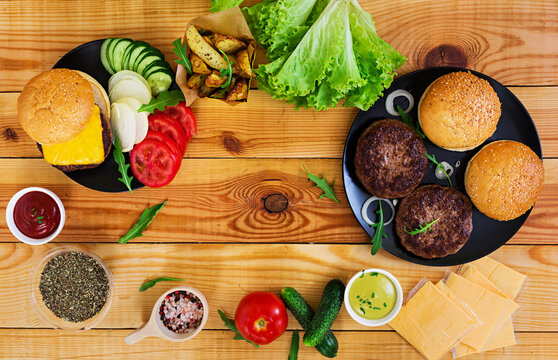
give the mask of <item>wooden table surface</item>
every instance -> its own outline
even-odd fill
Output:
[[[345,281],[360,268],[384,267],[398,277],[406,293],[422,276],[437,281],[447,268],[424,267],[405,262],[382,250],[375,256],[370,256],[370,240],[352,215],[344,194],[340,167],[345,138],[358,110],[341,108],[324,112],[300,110],[271,98],[263,91],[252,90],[249,103],[232,108],[212,100],[200,100],[194,106],[200,133],[191,141],[177,179],[162,189],[142,189],[134,193],[106,194],[83,188],[44,162],[31,139],[22,130],[16,116],[16,99],[24,84],[34,75],[50,68],[63,54],[82,43],[114,35],[148,41],[174,60],[170,42],[182,35],[189,19],[208,13],[209,0],[172,1],[0,0],[0,295],[0,359],[164,359],[168,358],[219,359],[287,359],[292,330],[300,327],[290,314],[288,331],[273,344],[256,349],[244,342],[234,341],[217,315],[218,307],[232,316],[241,297],[250,291],[265,290],[277,293],[283,286],[294,286],[316,307],[327,280],[338,277]],[[517,300],[521,307],[513,317],[518,345],[469,358],[474,359],[548,359],[558,357],[558,195],[558,2],[554,0],[443,0],[360,0],[361,5],[374,16],[378,33],[409,59],[399,74],[430,66],[457,65],[480,71],[505,84],[522,101],[534,119],[542,142],[546,175],[543,192],[526,224],[510,241],[490,256],[528,275],[528,280]],[[80,334],[52,330],[32,311],[29,288],[30,271],[45,252],[67,242],[92,251],[105,260],[113,272],[116,286],[112,308],[97,328]],[[173,284],[162,283],[141,294],[137,290],[144,281],[161,276],[182,277],[205,294],[211,309],[206,329],[191,341],[171,344],[152,337],[132,346],[125,345],[123,337],[146,322],[156,298]],[[10,233],[4,220],[5,206],[14,193],[27,186],[43,186],[59,194],[67,210],[67,223],[56,241],[42,246],[29,246],[17,241]],[[339,359],[421,359],[420,355],[388,326],[372,330],[356,324],[343,308],[333,327],[340,344]],[[115,242],[135,222],[143,209],[166,199],[170,200],[143,236],[124,246]],[[319,190],[309,186],[302,165],[334,182],[340,204],[318,198]],[[267,213],[262,200],[272,193],[288,198],[288,207],[280,213]],[[301,346],[300,359],[322,359],[315,350]]]

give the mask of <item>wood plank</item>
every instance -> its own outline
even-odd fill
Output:
[[[262,91],[251,91],[250,102],[233,108],[212,99],[203,99],[196,102],[193,107],[198,120],[199,135],[190,142],[185,156],[192,158],[219,157],[244,157],[287,158],[298,157],[313,158],[318,157],[341,158],[347,134],[359,110],[340,108],[323,112],[318,112],[311,110],[295,110],[294,106],[272,99]],[[522,88],[510,88],[528,109],[537,127],[545,157],[558,157],[558,124],[555,120],[558,103],[558,87],[526,87]],[[41,157],[37,147],[23,131],[17,118],[16,105],[18,93],[0,93],[0,106],[3,110],[0,114],[0,157]]]
[[[127,346],[123,340],[130,330],[90,330],[84,333],[61,332],[52,330],[9,329],[0,331],[0,345],[6,358],[13,359],[121,359],[131,358],[139,360],[188,358],[222,360],[236,359],[259,360],[263,358],[274,359],[286,359],[289,354],[291,331],[286,333],[274,342],[257,349],[246,343],[232,340],[232,333],[228,331],[203,331],[195,338],[184,343],[169,343],[156,338],[148,338],[133,346]],[[425,359],[398,335],[393,332],[361,332],[345,331],[336,333],[340,345],[337,359],[384,360],[420,360]],[[514,346],[467,357],[474,360],[484,359],[499,360],[526,359],[533,360],[547,359],[558,352],[558,333],[516,333],[518,344]],[[317,351],[300,344],[299,359],[324,359]],[[451,360],[451,356],[447,354],[440,360]]]
[[[402,3],[388,0],[376,1],[360,1],[362,7],[373,15],[379,35],[410,59],[401,70],[402,74],[424,67],[442,65],[460,65],[484,72],[507,85],[558,85],[557,61],[558,41],[558,8],[553,0],[533,2],[526,0],[497,0],[489,3],[429,0],[406,6]],[[4,1],[0,11],[0,91],[17,91],[35,74],[50,68],[63,54],[82,43],[111,36],[131,38],[148,41],[173,59],[170,42],[183,34],[188,20],[209,12],[208,0],[177,1],[164,0],[141,2],[131,0],[121,1],[100,0],[92,4],[89,0],[59,1],[55,7],[49,1]],[[259,1],[246,1],[245,6]]]
[[[0,202],[6,204],[19,189],[30,186],[44,186],[58,194],[66,206],[67,218],[65,227],[56,242],[114,242],[132,226],[145,206],[171,199],[144,237],[133,241],[140,242],[228,242],[370,243],[369,238],[354,218],[345,197],[342,184],[341,161],[336,159],[185,159],[177,176],[171,184],[159,189],[140,189],[133,194],[127,193],[115,194],[98,192],[79,186],[40,159],[0,159],[3,175],[0,179]],[[510,243],[523,244],[556,244],[558,197],[558,160],[545,160],[547,176],[541,197],[528,221]],[[328,199],[318,200],[320,190],[311,186],[302,167],[304,163],[314,173],[325,174],[327,180],[336,182],[334,189],[341,202],[337,204]],[[288,201],[287,209],[279,214],[265,211],[263,198],[277,193],[285,196]],[[17,242],[5,225],[0,230],[0,242]],[[0,207],[0,224],[5,224],[5,207]]]
[[[285,286],[291,286],[298,290],[312,306],[316,307],[326,283],[333,278],[339,278],[346,282],[361,269],[375,267],[386,269],[400,280],[403,290],[406,294],[423,276],[437,282],[448,268],[420,266],[400,260],[383,251],[374,256],[370,255],[369,246],[363,245],[234,244],[77,244],[81,248],[88,249],[101,257],[112,270],[116,287],[112,306],[106,317],[99,324],[98,328],[137,328],[147,321],[154,303],[163,292],[178,283],[161,283],[141,294],[138,289],[145,281],[162,276],[170,276],[187,279],[185,283],[194,286],[206,296],[210,307],[210,315],[207,325],[207,329],[226,329],[216,312],[219,308],[232,317],[239,301],[247,293],[253,291],[271,291],[277,293]],[[520,246],[506,245],[490,256],[529,276],[517,300],[520,308],[514,315],[514,324],[517,331],[558,331],[558,317],[548,315],[558,313],[558,283],[552,280],[558,276],[558,246]],[[53,244],[37,247],[19,244],[0,244],[0,327],[18,328],[23,327],[47,327],[31,309],[30,301],[21,301],[28,298],[30,273],[45,252],[57,246]],[[345,330],[367,330],[367,328],[354,322],[343,307],[334,325],[334,329]],[[288,328],[300,328],[291,315]],[[390,329],[385,326],[377,329],[384,330]]]

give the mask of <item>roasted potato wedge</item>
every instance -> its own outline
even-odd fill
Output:
[[[218,90],[216,89],[218,88],[208,87],[204,84],[203,84],[200,89],[198,93],[198,95],[200,98],[204,98],[209,96],[212,94],[216,91]]]
[[[251,67],[249,54],[247,50],[240,50],[236,55],[237,62],[240,69],[239,75],[246,78],[251,78],[252,76],[252,71]]]
[[[212,71],[208,68],[207,64],[198,56],[192,52],[190,55],[190,60],[192,67],[192,71],[197,74],[209,75]]]
[[[203,37],[206,42],[213,47],[215,46],[215,38],[213,34],[209,35],[204,35]]]
[[[230,101],[237,101],[247,99],[248,89],[247,83],[245,79],[239,79],[236,83],[234,87],[229,93],[226,98],[225,101],[229,102]]]
[[[186,38],[188,45],[193,53],[200,57],[205,63],[211,67],[219,70],[228,68],[228,62],[212,47],[206,41],[199,33],[194,26],[190,26],[186,33]]]
[[[193,75],[189,77],[187,81],[186,86],[191,89],[199,89],[205,82],[205,78],[203,75],[199,74],[193,74]]]
[[[216,88],[220,87],[226,83],[227,81],[227,77],[221,75],[220,71],[216,70],[213,70],[211,74],[206,77],[205,82],[205,86],[210,87]]]
[[[246,43],[234,37],[220,34],[215,34],[214,44],[217,49],[221,50],[227,54],[235,53],[239,50],[243,49],[247,47]]]

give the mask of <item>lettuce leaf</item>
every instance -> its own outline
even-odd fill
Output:
[[[210,10],[212,13],[231,8],[239,5],[245,0],[211,0],[211,3]]]
[[[243,11],[261,46],[268,49],[267,55],[270,63],[262,65],[255,71],[259,87],[269,93],[273,98],[282,99],[294,104],[298,107],[313,107],[318,110],[324,110],[337,105],[340,101],[345,100],[345,106],[355,106],[366,111],[382,94],[384,89],[390,86],[396,70],[407,60],[377,35],[371,15],[365,12],[355,0],[267,0]]]
[[[245,8],[244,14],[260,45],[267,49],[267,57],[271,60],[275,60],[285,54],[293,51],[301,40],[309,28],[308,19],[315,5],[318,0],[266,0],[249,8]]]

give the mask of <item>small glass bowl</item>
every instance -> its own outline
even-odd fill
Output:
[[[114,294],[114,282],[112,274],[107,265],[96,255],[90,252],[77,247],[69,246],[61,246],[48,251],[33,270],[30,285],[30,292],[32,297],[33,307],[39,317],[53,327],[60,330],[81,331],[89,330],[99,323],[105,316],[109,310]],[[55,257],[66,252],[79,252],[91,257],[99,263],[104,270],[109,283],[109,293],[106,301],[102,309],[94,316],[82,322],[72,322],[64,320],[56,316],[45,304],[42,300],[42,295],[39,288],[40,281],[43,269],[50,260]]]

